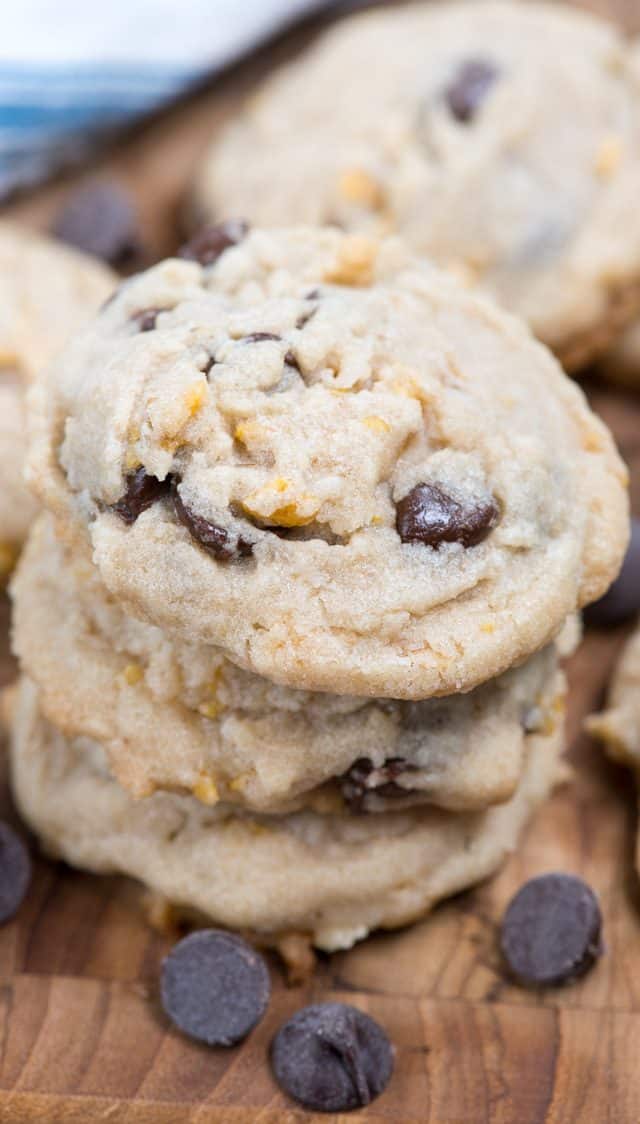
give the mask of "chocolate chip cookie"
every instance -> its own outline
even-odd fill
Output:
[[[231,213],[265,226],[296,222],[336,225],[362,236],[400,232],[412,248],[478,285],[529,322],[536,335],[554,349],[566,368],[577,369],[601,352],[634,315],[640,301],[640,85],[633,51],[614,25],[569,6],[481,0],[402,6],[345,20],[332,29],[301,58],[271,78],[250,101],[244,113],[214,138],[194,190],[194,213],[214,221]]]
[[[13,641],[23,669],[38,683],[43,714],[66,734],[90,736],[101,743],[117,781],[139,798],[161,788],[188,792],[210,807],[223,803],[272,815],[306,807],[321,813],[366,814],[405,809],[425,803],[457,811],[479,810],[510,799],[520,783],[532,737],[562,725],[565,687],[553,644],[520,666],[466,694],[414,703],[316,693],[279,686],[235,666],[212,646],[182,642],[124,614],[102,586],[87,555],[69,549],[57,539],[50,518],[42,515],[31,533],[12,586],[14,601]]]
[[[0,495],[0,583],[5,579],[11,568],[35,511],[35,503],[26,488],[22,476],[25,443],[24,388],[63,345],[72,331],[79,327],[110,293],[115,283],[114,275],[106,268],[86,257],[17,227],[2,222],[0,226],[0,464],[2,471],[2,489]]]
[[[613,759],[631,768],[638,779],[640,775],[640,628],[636,628],[626,645],[615,669],[609,688],[606,706],[602,712],[590,716],[586,721],[586,728],[591,734],[603,743],[609,756]],[[636,865],[640,873],[640,837],[639,833],[636,856]]]
[[[511,801],[484,812],[456,813],[430,809],[412,809],[371,816],[321,816],[309,810],[281,817],[253,816],[224,807],[208,808],[191,796],[160,792],[144,800],[135,800],[110,777],[102,747],[88,739],[66,739],[40,716],[36,687],[24,679],[17,701],[12,751],[12,777],[19,810],[51,852],[80,867],[103,872],[129,873],[180,906],[228,927],[255,930],[272,939],[292,930],[308,933],[315,945],[328,950],[348,947],[375,928],[400,926],[424,913],[440,899],[490,875],[514,847],[522,827],[559,778],[558,755],[562,739],[560,729],[533,737],[521,781]]]
[[[582,395],[521,323],[474,295],[392,239],[383,242],[330,230],[248,231],[236,227],[210,265],[191,260],[170,260],[126,283],[88,330],[73,342],[35,393],[30,477],[45,504],[84,542],[88,535],[101,580],[123,608],[189,643],[215,645],[237,665],[284,685],[333,693],[417,699],[467,690],[497,675],[551,641],[570,612],[604,592],[620,565],[628,534],[626,475],[607,430],[589,410]]]

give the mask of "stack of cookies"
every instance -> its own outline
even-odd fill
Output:
[[[617,572],[628,539],[625,473],[610,436],[547,350],[517,321],[406,249],[401,242],[313,228],[261,230],[230,223],[208,230],[175,258],[129,280],[32,391],[29,478],[43,507],[14,580],[14,643],[24,673],[15,709],[12,766],[17,803],[48,848],[80,867],[131,874],[187,912],[275,940],[300,932],[324,950],[347,947],[376,927],[401,925],[495,869],[560,774],[564,683],[558,662],[565,626],[577,609],[602,594]]]

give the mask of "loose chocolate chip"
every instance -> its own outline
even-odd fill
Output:
[[[31,880],[31,860],[27,849],[23,841],[8,824],[0,821],[0,925],[13,917],[19,908],[25,896]]]
[[[219,561],[227,561],[239,557],[249,557],[252,553],[254,544],[246,540],[241,535],[233,536],[225,528],[213,523],[191,511],[181,498],[178,488],[179,481],[175,477],[172,484],[172,495],[175,513],[180,522],[185,526],[193,538]]]
[[[159,308],[150,308],[140,310],[132,315],[130,319],[138,328],[141,333],[150,331],[155,329],[158,315],[167,309]]]
[[[52,229],[54,234],[62,240],[115,266],[122,266],[141,253],[136,211],[130,196],[119,184],[111,181],[96,181],[78,189],[69,197],[56,217]]]
[[[276,1080],[287,1093],[307,1108],[325,1112],[342,1112],[368,1105],[383,1091],[391,1077],[394,1051],[385,1032],[375,1021],[355,1008],[341,1003],[325,1003],[305,1007],[280,1028],[271,1045],[271,1061]]]
[[[396,783],[396,779],[402,774],[412,769],[402,757],[389,758],[379,767],[374,766],[370,758],[362,757],[356,760],[340,780],[341,791],[344,799],[353,812],[362,812],[366,810],[366,799],[369,794],[389,799],[396,799],[409,796],[411,791]]]
[[[453,116],[462,123],[467,123],[472,120],[494,81],[498,76],[499,71],[494,65],[484,60],[472,60],[464,61],[460,66],[455,76],[445,91],[445,98]]]
[[[238,936],[219,930],[210,929],[192,933],[177,944],[162,964],[161,996],[164,1009],[171,1020],[186,1034],[211,1046],[232,1046],[247,1036],[265,1014],[270,996],[270,979],[265,961],[254,949]]]
[[[155,503],[165,497],[169,490],[170,480],[161,481],[153,475],[147,474],[145,469],[141,467],[126,478],[126,491],[122,498],[115,503],[111,508],[126,524],[133,524],[142,513]]]
[[[534,878],[525,884],[512,900],[503,919],[501,939],[502,951],[512,974],[526,986],[553,986],[574,980],[584,974],[602,954],[601,930],[602,920],[597,899],[589,887],[577,877],[560,873],[553,873]]]
[[[196,233],[178,252],[178,257],[188,260],[196,261],[203,266],[214,264],[226,250],[242,241],[248,232],[248,224],[241,220],[229,220],[219,224],[205,227]]]
[[[475,546],[484,540],[498,521],[499,509],[493,497],[464,504],[447,494],[439,485],[420,483],[396,504],[396,527],[402,541],[406,543],[418,542],[436,548],[443,542],[460,542],[466,547]]]
[[[631,525],[631,534],[629,546],[620,573],[606,594],[599,600],[586,608],[583,614],[585,622],[590,627],[612,627],[622,623],[640,611],[640,521],[633,519]]]
[[[281,338],[279,335],[267,332],[256,332],[241,338],[241,343],[255,343],[273,341],[279,342]]]

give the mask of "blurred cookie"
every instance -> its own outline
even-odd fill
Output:
[[[336,225],[359,234],[401,233],[411,247],[487,290],[510,310],[521,315],[567,367],[575,370],[603,351],[640,305],[640,87],[637,64],[629,45],[613,25],[567,5],[470,0],[460,3],[414,5],[357,16],[341,22],[292,65],[277,73],[250,101],[244,113],[217,136],[205,158],[193,195],[193,213],[206,222],[237,215],[264,226],[296,222]]]
[[[604,592],[620,565],[628,535],[626,473],[608,432],[552,358],[518,321],[474,296],[392,240],[379,243],[325,229],[243,233],[208,266],[170,260],[126,283],[86,333],[75,339],[33,396],[35,432],[29,474],[44,503],[82,539],[88,531],[100,577],[124,609],[192,643],[215,644],[237,665],[289,686],[349,694],[415,699],[467,690],[501,673],[553,639],[570,612]]]
[[[7,576],[35,511],[35,504],[23,481],[22,472],[26,438],[23,397],[25,387],[59,350],[74,330],[85,322],[112,291],[116,278],[108,269],[86,257],[33,233],[2,222],[0,228],[0,464],[3,485],[0,497],[0,582]]]
[[[587,730],[605,744],[608,753],[613,759],[629,766],[640,776],[640,628],[637,628],[627,642],[613,674],[609,688],[606,706],[602,712],[590,716],[586,721]],[[640,867],[640,850],[637,861]]]
[[[349,947],[375,928],[400,926],[422,915],[440,899],[489,876],[514,847],[523,825],[561,776],[558,760],[562,740],[560,729],[531,739],[526,768],[517,791],[508,803],[484,812],[454,814],[421,808],[366,817],[320,816],[308,811],[281,817],[250,817],[223,807],[207,808],[192,797],[161,793],[136,801],[110,777],[101,747],[88,739],[67,740],[40,717],[36,687],[24,679],[16,708],[11,756],[14,791],[21,813],[49,850],[74,865],[105,873],[129,873],[179,906],[233,928],[247,928],[272,937],[292,930],[307,933],[318,947],[330,950]]]
[[[526,664],[467,694],[415,703],[320,694],[280,687],[233,665],[214,647],[171,640],[156,627],[127,617],[104,590],[88,558],[72,553],[57,541],[49,517],[42,516],[34,527],[14,579],[14,647],[24,670],[38,683],[42,712],[67,735],[88,735],[101,742],[117,780],[137,797],[161,788],[191,792],[206,804],[232,803],[263,812],[285,812],[305,805],[318,811],[377,812],[427,803],[455,810],[480,809],[510,799],[519,784],[533,735],[563,724],[564,684],[553,645],[532,657]]]

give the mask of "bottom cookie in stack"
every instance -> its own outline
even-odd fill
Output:
[[[318,948],[332,950],[348,947],[375,928],[400,926],[421,916],[440,899],[489,876],[513,848],[530,814],[546,797],[563,774],[559,759],[563,741],[561,723],[548,733],[529,735],[523,772],[514,795],[506,802],[483,811],[455,813],[427,806],[370,815],[324,815],[308,810],[277,816],[258,815],[222,804],[209,808],[193,796],[161,792],[137,801],[111,777],[102,747],[92,739],[63,737],[41,714],[37,686],[24,677],[14,705],[11,763],[14,791],[21,813],[50,851],[76,866],[103,873],[119,872],[135,877],[182,909],[232,928],[248,929],[274,941],[291,931],[306,933]]]

